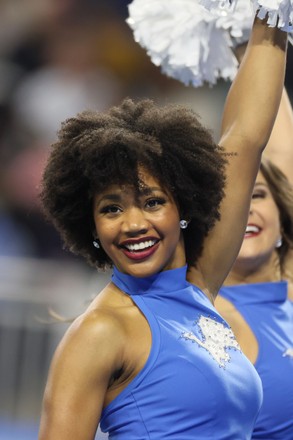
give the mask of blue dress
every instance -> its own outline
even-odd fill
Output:
[[[293,440],[293,309],[292,304],[287,298],[287,282],[275,282],[273,283],[261,283],[223,287],[220,291],[220,295],[230,301],[241,314],[253,332],[258,342],[259,353],[255,366],[262,380],[264,399],[263,404],[256,423],[252,438],[267,440]]]
[[[254,368],[241,351],[230,328],[200,289],[186,281],[186,266],[145,278],[136,278],[120,273],[115,267],[112,282],[129,295],[148,321],[152,335],[152,346],[147,362],[140,372],[124,390],[103,410],[100,424],[102,432],[109,432],[109,438],[114,440],[164,440],[249,440],[260,408],[262,397],[261,382]]]

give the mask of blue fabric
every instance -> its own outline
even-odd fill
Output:
[[[263,385],[264,401],[258,417],[252,438],[270,440],[293,440],[293,310],[292,303],[287,300],[287,282],[276,282],[274,283],[262,283],[223,287],[220,292],[221,296],[231,301],[247,322],[258,341],[259,351],[255,366],[262,380]]]
[[[142,279],[123,274],[114,269],[112,280],[121,290],[130,295],[149,323],[152,334],[152,345],[149,357],[144,367],[134,379],[103,411],[101,421],[101,430],[108,433],[111,440],[166,440],[244,440],[249,439],[261,404],[262,395],[261,382],[253,366],[241,352],[230,329],[201,290],[186,281],[186,267],[161,272],[157,275]]]

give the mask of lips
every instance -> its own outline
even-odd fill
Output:
[[[249,238],[254,237],[260,234],[261,230],[261,228],[256,225],[252,224],[248,224],[246,228],[244,238]]]
[[[119,244],[119,246],[124,254],[129,258],[133,260],[141,260],[150,257],[157,249],[159,245],[159,239],[152,237],[148,237],[138,240],[127,240]]]

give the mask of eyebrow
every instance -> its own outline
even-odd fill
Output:
[[[165,192],[162,188],[158,187],[146,187],[139,190],[139,195],[143,195],[142,196],[151,194],[152,192],[159,191],[165,193]]]
[[[107,194],[103,196],[99,199],[98,198],[97,204],[100,204],[101,202],[108,201],[118,202],[121,198],[121,195],[117,194]]]
[[[256,182],[254,186],[254,190],[256,187],[261,187],[270,188],[267,186],[269,185],[263,182]]]
[[[105,201],[119,202],[121,199],[122,195],[124,191],[122,190],[118,193],[111,193],[103,195],[97,202],[97,204],[99,204]],[[162,188],[158,187],[146,187],[139,191],[139,196],[146,196],[151,194],[156,191],[159,191],[164,193],[165,195],[165,191]]]

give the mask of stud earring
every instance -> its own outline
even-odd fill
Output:
[[[277,241],[275,246],[276,248],[280,248],[281,247],[283,242],[282,241],[282,237],[280,237]]]
[[[98,239],[94,239],[93,242],[93,246],[98,249],[100,248],[100,243],[99,245]]]
[[[179,224],[180,222],[180,228],[182,229],[186,229],[188,225],[188,221],[184,220],[180,220]]]

